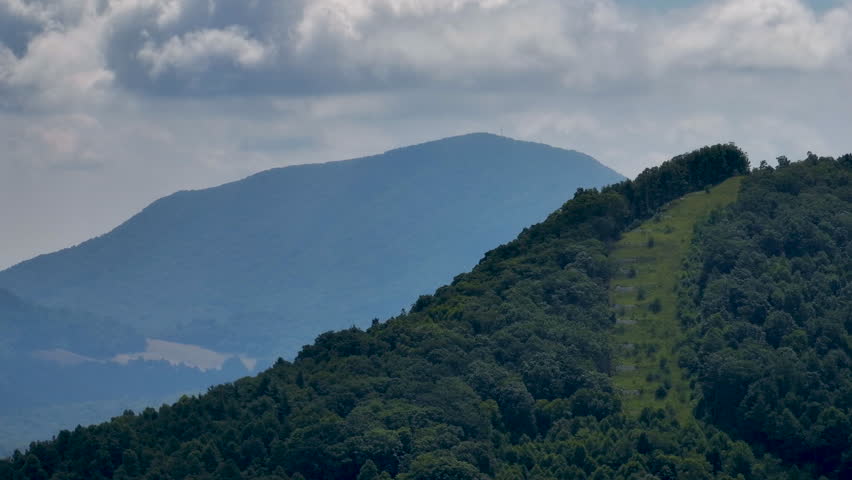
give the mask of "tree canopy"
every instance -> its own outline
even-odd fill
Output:
[[[528,228],[515,240],[488,253],[478,266],[432,294],[418,299],[409,312],[364,330],[356,328],[323,334],[291,363],[281,360],[260,375],[211,388],[208,393],[137,413],[129,412],[101,425],[60,432],[52,441],[40,442],[0,463],[0,478],[63,479],[399,479],[403,480],[568,479],[809,479],[813,472],[780,461],[729,423],[714,405],[706,404],[707,422],[681,423],[670,411],[647,409],[636,418],[622,414],[619,395],[608,379],[614,368],[609,333],[614,321],[606,294],[612,269],[607,257],[610,245],[627,227],[648,218],[668,200],[748,171],[748,158],[733,145],[718,145],[678,157],[627,182],[600,190],[582,190],[541,224]],[[719,363],[709,357],[753,331],[748,328],[693,338],[693,354],[681,356],[694,367],[706,400],[717,387],[703,366]],[[703,235],[683,293],[684,323],[696,327],[713,320],[699,310],[711,289],[698,273],[709,236]],[[839,338],[822,321],[797,336],[785,330],[786,318],[781,311],[772,322],[785,349],[808,348],[812,337],[832,353]],[[844,436],[846,410],[838,395],[814,419],[820,426],[813,430],[821,445]],[[718,378],[730,383],[756,380],[744,357]],[[720,401],[742,403],[755,383],[742,383],[721,394]],[[843,362],[834,355],[832,361],[814,368],[839,375]],[[802,400],[807,416],[791,408],[790,422],[811,417],[811,404]],[[792,295],[790,305],[805,310],[810,298],[804,291],[798,304]],[[734,309],[730,315],[759,315],[755,307]],[[773,174],[759,172],[748,184],[750,189]],[[730,213],[718,213],[705,229],[709,231]],[[819,471],[837,478],[841,471],[827,466]],[[706,336],[716,350],[702,348]],[[738,326],[733,317],[719,322]],[[817,381],[806,373],[804,382]]]
[[[852,314],[852,155],[836,159],[809,154],[803,162],[780,161],[777,170],[764,165],[744,181],[739,202],[711,217],[699,231],[684,282],[681,311],[682,320],[690,329],[690,341],[681,359],[694,373],[703,399],[699,407],[706,419],[736,436],[773,453],[791,463],[809,465],[822,475],[852,474],[852,372],[850,359]]]

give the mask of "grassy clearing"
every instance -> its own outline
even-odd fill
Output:
[[[625,413],[637,416],[645,407],[664,408],[671,411],[682,421],[686,422],[692,417],[693,399],[688,380],[678,364],[675,349],[685,336],[676,317],[676,288],[683,260],[687,254],[692,241],[694,224],[713,210],[733,202],[736,198],[742,178],[732,178],[706,192],[697,192],[670,203],[655,217],[625,235],[615,246],[611,256],[616,265],[617,273],[613,278],[610,289],[610,301],[619,320],[613,330],[613,340],[618,349],[617,368],[613,378],[615,385],[621,390]]]

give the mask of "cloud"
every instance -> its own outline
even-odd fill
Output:
[[[37,9],[21,0],[1,0],[0,5],[0,44],[17,56],[22,56],[26,53],[26,49],[31,38],[42,31],[44,21]]]
[[[31,36],[23,49],[18,46],[0,46],[0,106],[17,109],[51,109],[72,104],[88,107],[101,100],[112,85],[113,73],[105,66],[101,53],[103,47],[102,32],[107,25],[102,2],[93,0],[28,2],[20,0],[0,0],[0,11],[4,8],[18,13],[6,20],[20,26],[12,30],[20,31],[26,25],[38,25],[38,33]]]
[[[238,68],[258,68],[270,54],[269,48],[257,41],[250,38],[245,30],[239,27],[234,26],[224,29],[208,29],[191,32],[179,37],[173,37],[163,45],[159,47],[148,41],[139,52],[138,57],[142,62],[148,64],[150,68],[149,72],[152,77],[160,76],[165,70],[172,69],[177,71],[195,73],[207,70],[213,62],[218,60],[227,62]]]
[[[852,31],[852,11],[847,4],[819,14],[798,0],[723,0],[665,14],[624,9],[612,0],[578,0],[566,3],[543,0],[296,0],[285,2],[267,0],[133,0],[24,3],[20,0],[0,0],[13,25],[3,43],[18,58],[5,82],[52,98],[80,96],[112,86],[146,95],[302,95],[413,88],[445,88],[506,91],[528,88],[579,89],[594,92],[633,88],[685,69],[776,70],[812,71],[819,68],[848,69]],[[59,89],[56,78],[73,80]]]
[[[783,69],[810,71],[823,67],[848,68],[852,31],[852,12],[847,4],[820,15],[797,0],[752,0],[748,1],[728,0],[706,6],[675,17],[678,21],[655,37],[655,43],[663,47],[651,51],[650,58],[658,68],[669,68],[681,66],[705,68],[717,67],[735,69]]]
[[[180,189],[211,186],[275,166],[350,158],[469,131],[488,131],[585,151],[630,176],[671,156],[707,143],[737,141],[757,161],[785,154],[794,158],[809,150],[831,154],[852,150],[848,127],[852,3],[816,10],[801,0],[706,0],[678,3],[675,9],[647,9],[644,2],[615,0],[0,0],[0,206],[0,225],[14,225],[0,243],[0,266],[105,232],[158,197]]]
[[[8,135],[4,151],[10,165],[13,161],[18,169],[42,170],[49,169],[72,170],[89,170],[103,168],[106,157],[99,139],[105,135],[105,128],[96,117],[83,114],[64,114],[49,116],[34,115],[27,116],[27,121],[22,122],[20,118],[0,117],[0,126]]]

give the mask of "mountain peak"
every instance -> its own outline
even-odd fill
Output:
[[[491,147],[513,145],[519,147],[523,147],[537,149],[551,149],[561,151],[571,152],[580,154],[577,150],[565,149],[555,147],[542,143],[516,139],[510,137],[487,132],[472,132],[470,133],[462,134],[429,141],[404,147],[387,150],[386,154],[413,149],[423,149],[447,147],[452,148],[487,148]],[[582,153],[584,157],[592,158]]]
[[[621,181],[623,177],[584,154],[481,132],[477,132],[396,149],[381,154],[352,160],[278,168],[210,189],[179,192],[157,201],[109,233],[60,252],[44,255],[0,272],[0,286],[41,304],[82,310],[125,321],[150,336],[163,336],[224,351],[239,347],[236,336],[210,330],[240,317],[282,326],[300,320],[288,328],[293,339],[275,344],[275,351],[292,353],[324,329],[363,323],[371,317],[393,315],[413,297],[450,280],[455,273],[475,265],[485,251],[513,238],[518,232],[560,206],[579,187],[597,187]],[[269,353],[271,336],[254,337],[254,354]]]

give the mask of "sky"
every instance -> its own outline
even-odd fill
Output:
[[[782,155],[802,159],[807,151],[833,156],[852,151],[852,2],[825,0],[707,0],[701,1],[589,0],[0,0],[0,268],[101,235],[160,197],[179,190],[209,187],[278,166],[352,158],[447,136],[482,131],[583,151],[630,177],[675,155],[711,143],[736,142],[755,163]]]

